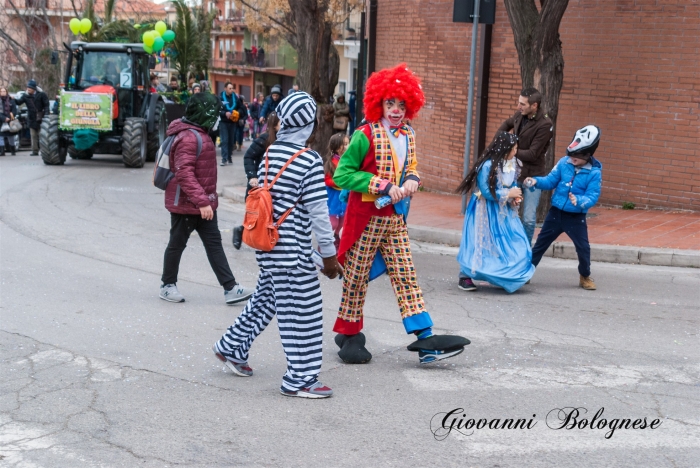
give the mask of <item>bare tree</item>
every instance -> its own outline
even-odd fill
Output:
[[[540,0],[540,9],[538,10],[535,0],[504,0],[513,33],[521,70],[522,87],[536,87],[543,95],[543,108],[554,124],[553,138],[545,157],[545,164],[547,172],[553,168],[559,99],[563,82],[564,60],[559,32],[561,21],[568,6],[569,0]],[[538,219],[543,219],[550,207],[549,193],[543,193],[538,209]]]
[[[274,35],[280,35],[296,50],[298,60],[297,81],[301,89],[309,93],[317,101],[320,124],[314,145],[317,150],[323,149],[333,132],[332,123],[332,108],[329,103],[338,81],[340,59],[333,43],[334,36],[340,24],[345,21],[351,12],[362,5],[362,0],[240,0],[247,9],[246,22],[250,30],[264,32]]]

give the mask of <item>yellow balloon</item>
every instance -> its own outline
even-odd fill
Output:
[[[163,36],[162,35],[167,29],[167,28],[166,24],[162,21],[158,21],[155,25],[155,29],[159,34],[159,36]]]
[[[149,31],[143,35],[143,43],[147,46],[152,48],[155,38],[151,31]]]
[[[72,18],[69,23],[69,27],[71,31],[74,35],[78,35],[80,32],[81,21],[77,18]]]
[[[84,34],[88,33],[91,29],[92,28],[92,24],[90,20],[86,18],[85,18],[80,21],[80,31],[83,35]]]
[[[158,31],[154,30],[153,31],[149,31],[151,32],[153,37],[155,38],[153,39],[160,37],[161,37],[161,35]]]

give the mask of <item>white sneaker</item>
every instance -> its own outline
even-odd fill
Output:
[[[159,297],[164,300],[171,302],[177,302],[175,303],[185,302],[185,299],[178,290],[176,284],[168,284],[166,285],[162,285],[160,289],[160,293]]]
[[[226,304],[231,305],[247,300],[254,293],[254,289],[246,288],[240,285],[241,284],[236,284],[233,289],[224,292],[225,300]]]

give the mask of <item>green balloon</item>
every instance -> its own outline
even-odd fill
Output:
[[[144,44],[143,48],[146,53],[150,54],[154,51],[153,50],[151,47]]]
[[[171,42],[175,39],[175,35],[174,31],[170,30],[167,30],[162,36],[163,40],[166,42]]]
[[[152,47],[155,52],[158,52],[163,49],[164,45],[164,42],[162,38],[161,37],[157,37],[154,41],[154,42]]]

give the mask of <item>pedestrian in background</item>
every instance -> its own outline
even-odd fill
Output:
[[[266,150],[272,144],[276,141],[276,134],[280,127],[278,115],[274,112],[268,115],[267,124],[268,131],[258,136],[251,144],[245,153],[243,162],[247,180],[247,184],[245,198],[247,198],[249,191],[254,187],[258,187],[258,171]],[[234,228],[232,239],[234,248],[240,249],[242,242],[243,226],[241,225]]]
[[[349,93],[350,97],[348,102],[349,106],[349,115],[350,119],[349,124],[349,135],[353,135],[355,127],[356,103],[356,91],[352,90]]]
[[[9,126],[11,121],[15,120],[18,114],[17,106],[14,99],[9,94],[6,87],[0,87],[0,156],[4,156],[7,150],[11,150],[11,155],[16,155],[16,146],[15,139],[18,134],[11,132]]]
[[[50,105],[48,97],[43,91],[38,90],[37,82],[32,78],[27,85],[26,93],[16,100],[17,105],[25,104],[27,108],[27,119],[31,137],[31,156],[39,156],[39,141],[40,129],[45,113],[50,112]]]
[[[345,96],[340,92],[336,97],[333,107],[334,114],[333,127],[334,133],[338,132],[345,133],[347,132],[348,125],[350,118],[350,110],[349,106],[345,100]]]
[[[531,262],[532,251],[522,224],[518,216],[518,210],[522,197],[522,191],[517,186],[517,176],[520,169],[515,156],[518,150],[517,137],[510,133],[499,131],[490,145],[476,162],[456,191],[465,195],[474,189],[466,211],[459,252],[457,258],[460,268],[459,289],[473,291],[478,289],[472,280],[482,280],[503,288],[509,293],[513,293],[529,281],[535,270]]]
[[[525,178],[545,175],[545,156],[553,134],[553,124],[541,107],[542,95],[536,88],[526,88],[521,91],[518,101],[518,109],[514,115],[508,119],[499,127],[499,131],[512,131],[518,138],[518,151],[515,157],[522,162],[522,169],[517,183],[522,189],[522,183]],[[528,239],[531,245],[536,223],[537,208],[540,200],[541,189],[523,191],[524,198],[522,204],[522,220]]]
[[[282,98],[282,89],[280,85],[274,85],[271,90],[271,95],[265,98],[259,118],[259,123],[264,123],[270,113],[275,111]]]
[[[239,117],[237,122],[236,131],[236,144],[234,147],[235,151],[242,151],[243,140],[244,140],[245,127],[248,117],[248,110],[247,105],[242,94],[238,94],[239,106],[238,108],[239,112]]]
[[[237,282],[230,268],[222,245],[217,216],[218,199],[216,189],[217,175],[215,147],[207,132],[215,125],[219,116],[220,102],[215,95],[204,93],[199,93],[192,96],[188,102],[184,118],[173,121],[168,128],[167,136],[177,135],[170,149],[170,166],[174,176],[168,185],[165,194],[165,205],[171,216],[170,242],[165,250],[160,298],[172,302],[185,302],[184,298],[177,288],[177,281],[181,256],[193,231],[197,232],[203,244],[210,264],[219,282],[224,289],[225,303],[231,305],[245,300],[252,295],[252,290],[244,287]]]
[[[231,154],[237,142],[238,122],[242,112],[242,104],[234,90],[232,82],[226,82],[224,91],[222,91],[220,98],[222,103],[221,116],[221,120],[219,126],[219,133],[221,141],[221,150],[222,160],[220,165],[224,166],[229,163],[232,163]]]
[[[343,154],[349,144],[349,139],[347,135],[341,133],[337,133],[330,137],[327,151],[324,155],[324,168],[326,189],[328,197],[328,205],[330,220],[334,233],[336,251],[339,247],[340,239],[340,234],[343,224],[345,213],[347,206],[347,192],[346,190],[343,198],[343,191],[337,186],[333,180],[333,176]]]
[[[580,274],[579,286],[587,290],[596,290],[596,284],[590,276],[590,247],[587,230],[586,215],[587,211],[596,204],[600,194],[602,179],[602,164],[593,156],[598,146],[600,138],[600,129],[592,124],[577,131],[572,142],[567,148],[567,156],[563,157],[546,177],[532,177],[525,180],[526,187],[536,187],[541,190],[553,190],[551,206],[533,249],[532,258],[533,265],[537,266],[550,245],[563,233],[567,234],[574,244],[579,261],[578,270]]]
[[[248,107],[249,116],[252,120],[252,124],[250,129],[251,133],[251,137],[253,140],[256,139],[259,133],[259,125],[260,125],[258,121],[260,116],[261,106],[261,101],[262,95],[258,94],[251,102]]]

